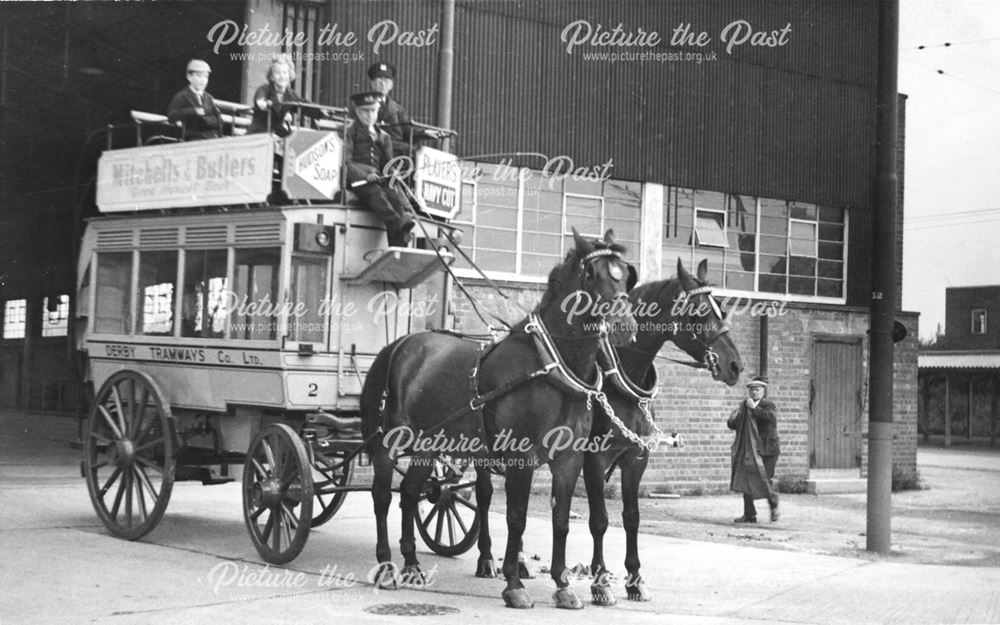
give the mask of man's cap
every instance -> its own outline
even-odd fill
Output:
[[[359,107],[364,106],[377,105],[381,104],[382,98],[381,92],[373,91],[362,92],[351,95],[351,99],[354,105]]]
[[[396,73],[396,69],[392,64],[386,63],[378,63],[370,66],[367,71],[368,79],[373,79],[381,77],[395,79]]]
[[[755,387],[762,387],[767,388],[767,382],[765,377],[759,376],[755,376],[751,381],[746,384],[746,388]]]
[[[188,63],[187,68],[187,72],[202,72],[211,73],[211,69],[208,63],[202,60],[194,59]]]

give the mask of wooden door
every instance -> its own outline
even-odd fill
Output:
[[[861,459],[862,409],[863,403],[862,338],[852,336],[815,336],[813,342],[812,376],[810,398],[809,443],[810,468],[825,469],[845,469],[859,467]]]

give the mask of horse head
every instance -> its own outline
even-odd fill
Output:
[[[678,259],[677,278],[642,285],[630,293],[634,313],[641,318],[634,356],[651,357],[665,341],[670,341],[710,371],[714,379],[732,386],[736,384],[743,369],[740,355],[729,334],[730,320],[728,315],[724,315],[718,303],[712,296],[711,287],[706,283],[707,261],[703,260],[699,265],[696,277],[690,275]]]
[[[568,335],[593,334],[603,324],[612,343],[616,345],[623,345],[633,341],[637,324],[631,312],[628,293],[636,281],[636,270],[620,258],[625,248],[614,241],[613,231],[607,231],[603,239],[587,240],[573,228],[575,246],[568,253],[563,263],[553,269],[548,278],[548,288],[538,309],[557,319]],[[550,318],[545,322],[555,328]]]
[[[682,289],[675,304],[680,306],[679,315],[675,322],[674,343],[691,356],[706,366],[714,379],[733,387],[738,381],[743,367],[739,353],[729,334],[731,315],[725,315],[706,280],[707,272],[707,259],[699,263],[696,276],[691,276],[678,258],[677,270],[678,280]]]

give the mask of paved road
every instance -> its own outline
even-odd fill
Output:
[[[370,497],[353,493],[335,519],[312,534],[303,554],[285,570],[261,564],[242,526],[239,487],[177,483],[164,521],[143,541],[129,542],[110,537],[96,519],[78,471],[79,452],[67,448],[73,422],[0,412],[0,623],[213,623],[326,624],[347,617],[352,622],[402,623],[404,617],[380,615],[378,611],[448,607],[452,613],[433,617],[435,623],[536,623],[539,618],[556,623],[575,623],[581,618],[614,619],[636,623],[1000,623],[1000,568],[901,563],[881,557],[840,557],[647,535],[640,537],[644,572],[654,596],[650,603],[624,603],[612,608],[587,607],[583,613],[553,609],[551,581],[542,577],[526,584],[538,604],[533,611],[505,610],[499,597],[503,582],[473,578],[475,553],[447,560],[422,551],[423,564],[435,571],[429,588],[378,592],[364,580],[373,561],[374,544]],[[570,561],[589,559],[589,538],[584,520],[572,526],[569,544]],[[527,544],[548,544],[548,523],[531,518],[526,535]],[[622,562],[624,534],[612,528],[607,539],[608,562]],[[589,581],[581,579],[571,585],[586,597]],[[393,537],[398,537],[398,517],[390,518]],[[944,462],[963,462],[943,451]],[[996,456],[988,454],[979,462],[996,463]],[[494,526],[502,529],[502,517],[494,518]]]

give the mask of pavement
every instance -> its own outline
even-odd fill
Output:
[[[435,623],[556,623],[609,618],[628,623],[1000,623],[1000,567],[925,564],[869,554],[846,557],[753,546],[738,540],[708,541],[644,534],[639,538],[643,572],[653,599],[642,604],[623,600],[613,608],[587,605],[583,611],[555,610],[551,597],[555,584],[544,575],[525,583],[537,606],[532,610],[506,610],[500,598],[503,581],[474,578],[475,550],[455,558],[440,558],[417,544],[423,566],[433,572],[425,588],[385,591],[365,581],[374,562],[374,534],[370,496],[352,492],[335,518],[311,533],[302,555],[285,567],[267,566],[259,559],[247,535],[242,518],[239,487],[234,484],[206,487],[196,483],[176,483],[164,520],[143,540],[132,542],[110,537],[95,515],[79,470],[80,452],[67,446],[77,427],[74,420],[0,410],[0,623],[114,623],[325,624],[347,617],[354,623],[397,623],[432,615]],[[568,543],[568,562],[589,561],[590,541],[585,518],[573,522]],[[624,532],[611,527],[605,541],[607,562],[622,563],[624,556]],[[549,545],[548,521],[532,517],[527,524],[525,545]],[[398,562],[398,508],[393,505],[389,528]],[[503,517],[493,516],[495,553],[502,552]],[[571,585],[583,599],[589,599],[589,579],[572,579]],[[616,590],[621,591],[622,565],[612,564]],[[963,465],[961,452],[943,462]],[[995,526],[1000,517],[991,512],[988,522]],[[986,455],[988,465],[996,460],[996,453]]]

